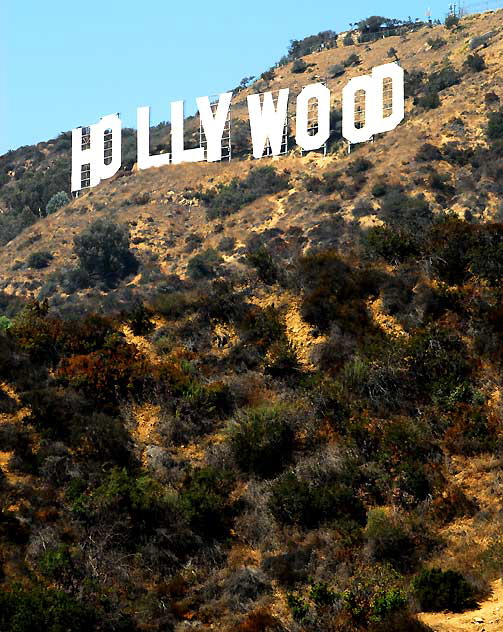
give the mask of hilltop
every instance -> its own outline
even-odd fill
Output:
[[[134,164],[134,131],[124,131],[125,169],[73,200],[49,201],[69,188],[70,135],[0,156],[0,241],[0,629],[59,632],[71,620],[72,630],[218,630],[233,632],[411,632],[473,629],[478,617],[489,630],[498,630],[503,566],[501,475],[503,460],[503,338],[501,282],[503,278],[503,11],[491,11],[447,26],[409,23],[375,40],[363,32],[325,33],[308,40],[315,50],[299,57],[308,43],[292,43],[291,54],[256,80],[247,78],[236,92],[233,111],[234,158],[231,162],[188,164],[138,171]],[[327,151],[251,160],[245,127],[247,94],[288,87],[294,92],[324,77],[333,94],[333,128]],[[397,57],[406,72],[406,118],[396,129],[350,150],[340,136],[340,96],[345,82]],[[152,150],[169,151],[169,124],[152,129]],[[189,140],[198,140],[197,120],[187,120]]]
[[[458,165],[454,157],[433,163],[436,171],[454,189],[447,202],[436,200],[441,192],[428,184],[431,174],[425,173],[426,164],[415,160],[420,147],[427,142],[438,147],[446,146],[452,154],[484,145],[488,111],[499,108],[497,100],[488,105],[485,96],[493,91],[498,98],[501,93],[501,12],[463,18],[461,30],[449,30],[442,26],[424,27],[400,37],[388,37],[370,43],[344,46],[340,36],[339,47],[310,54],[303,58],[309,68],[301,74],[292,72],[293,62],[275,69],[273,79],[260,79],[238,93],[232,114],[238,123],[245,115],[245,98],[250,93],[289,87],[294,95],[305,85],[319,77],[326,77],[334,99],[334,109],[340,108],[341,89],[351,77],[369,72],[372,67],[389,61],[388,50],[394,48],[409,78],[406,121],[396,130],[357,148],[349,157],[345,143],[334,140],[331,152],[325,158],[315,153],[255,161],[235,159],[229,163],[172,166],[140,172],[125,171],[47,218],[30,226],[3,248],[0,257],[4,290],[36,298],[53,271],[72,260],[72,239],[91,221],[99,217],[109,217],[128,226],[144,266],[157,268],[163,274],[184,274],[187,261],[185,239],[192,235],[198,250],[216,247],[224,236],[236,239],[235,249],[224,254],[231,264],[243,251],[245,236],[272,228],[282,230],[297,225],[306,238],[305,249],[316,244],[316,236],[333,216],[325,212],[312,213],[321,198],[306,190],[303,182],[311,176],[336,171],[344,174],[357,157],[373,164],[364,184],[344,181],[343,191],[331,193],[330,198],[341,207],[336,218],[347,223],[355,219],[362,228],[378,221],[377,204],[371,190],[376,181],[385,179],[402,186],[411,193],[423,192],[434,209],[448,208],[461,215],[468,210],[488,220],[499,208],[499,194],[484,186],[484,173],[479,173],[475,182],[471,165]],[[290,189],[264,198],[219,221],[207,222],[205,208],[186,192],[207,189],[236,177],[244,178],[250,168],[268,164],[290,173]],[[69,137],[63,134],[58,140],[18,150],[10,158],[10,171],[20,183],[18,188],[28,197],[30,180],[45,177],[49,185],[35,187],[45,195],[31,202],[31,212],[43,210],[53,192],[69,189]],[[421,89],[420,72],[428,76],[443,70],[450,66],[460,75],[446,78],[456,83],[440,91],[440,106],[434,109],[425,109],[413,104],[415,92]],[[473,37],[493,33],[482,49],[486,68],[478,73],[463,67]],[[36,270],[23,267],[31,253],[38,250],[48,251],[55,257],[47,268]],[[0,188],[0,203],[22,206],[26,200],[16,201],[10,190],[15,181]],[[152,148],[169,146],[168,129],[153,129]],[[331,68],[341,64],[352,55],[358,55],[359,63],[346,68],[341,76],[330,78]],[[128,148],[134,140],[131,132],[125,131],[124,163],[128,166]],[[51,288],[46,286],[42,291],[42,297],[51,297]],[[243,130],[235,122],[235,134]]]

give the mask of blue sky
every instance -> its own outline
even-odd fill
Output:
[[[431,7],[433,18],[443,19],[450,2],[408,3],[393,1],[349,3],[340,4],[333,1],[301,2],[278,0],[254,0],[250,2],[219,0],[215,2],[156,0],[147,1],[47,0],[0,0],[0,155],[9,149],[55,137],[62,131],[96,122],[102,115],[120,112],[124,125],[134,127],[137,106],[150,104],[152,124],[168,119],[170,100],[186,99],[187,112],[194,111],[194,97],[218,93],[235,87],[244,75],[260,74],[285,54],[291,40],[329,29],[339,32],[347,29],[349,24],[374,14],[395,18],[424,18],[426,8]]]

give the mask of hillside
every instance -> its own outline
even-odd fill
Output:
[[[125,131],[125,167],[113,178],[46,214],[52,195],[69,189],[69,134],[0,156],[0,418],[0,630],[8,632],[219,630],[225,632],[417,632],[503,629],[502,465],[503,461],[503,294],[503,14],[502,10],[464,17],[457,26],[409,24],[401,34],[358,44],[339,34],[337,45],[304,55],[301,73],[292,58],[237,90],[233,112],[236,157],[231,162],[189,164],[138,171],[134,164],[134,132]],[[251,160],[243,129],[247,94],[286,87],[293,91],[324,76],[334,99],[333,131],[327,152]],[[338,128],[341,91],[347,81],[396,56],[406,71],[406,118],[395,130],[348,151]],[[152,149],[169,150],[169,124],[153,129]],[[190,138],[196,138],[195,118],[187,120]]]

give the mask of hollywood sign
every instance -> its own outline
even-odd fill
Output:
[[[396,62],[374,67],[371,74],[353,78],[344,87],[342,93],[342,136],[351,144],[368,141],[376,134],[393,130],[404,119],[404,71]],[[225,127],[229,124],[232,92],[219,94],[218,102],[212,104],[209,97],[196,98],[202,132],[205,138],[204,146],[188,149],[184,145],[184,101],[171,102],[171,153],[150,155],[150,107],[137,108],[137,169],[145,169],[171,164],[205,161],[214,162],[222,159],[222,139]],[[122,125],[119,115],[106,115],[99,122],[87,128],[78,127],[72,130],[72,191],[77,192],[84,188],[96,186],[102,180],[112,177],[121,167],[121,133]],[[279,90],[275,99],[272,92],[248,95],[247,102],[254,159],[282,153],[289,102],[289,88]],[[318,150],[324,146],[330,135],[331,92],[323,83],[314,83],[303,88],[296,98],[296,144],[304,151]],[[309,120],[313,102],[316,106],[316,125]],[[364,101],[358,114],[357,100],[364,92]]]

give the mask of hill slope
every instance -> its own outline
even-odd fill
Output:
[[[503,563],[501,512],[503,322],[501,283],[503,279],[503,113],[502,109],[503,10],[464,18],[456,29],[427,26],[368,44],[339,46],[305,56],[309,69],[295,74],[290,62],[236,95],[236,130],[248,92],[289,86],[295,91],[356,53],[361,61],[328,82],[337,106],[344,81],[387,61],[393,47],[407,73],[407,116],[397,129],[348,153],[335,129],[327,156],[316,153],[253,161],[240,156],[230,163],[170,166],[139,172],[129,169],[26,227],[16,237],[3,233],[0,338],[0,630],[23,630],[84,630],[220,630],[232,632],[397,632],[473,628],[478,603],[489,628],[496,631]],[[0,190],[7,225],[25,203],[30,214],[62,188],[68,164],[68,137],[2,156],[10,174]],[[167,126],[155,130],[155,145],[168,147]],[[472,38],[489,33],[483,46],[471,50]]]

